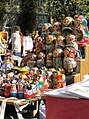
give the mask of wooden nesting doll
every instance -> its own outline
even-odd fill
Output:
[[[38,55],[42,50],[42,44],[43,40],[39,35],[36,39],[36,44],[34,45],[36,45],[35,49],[36,51],[36,55]]]
[[[61,35],[59,35],[56,37],[55,44],[55,49],[58,48],[62,48],[62,50],[65,46],[65,42],[64,44],[65,37]]]
[[[57,36],[57,35],[62,33],[62,24],[59,22],[55,22],[52,26],[52,34],[56,36]]]
[[[76,37],[74,37],[76,36],[72,34],[68,34],[66,37],[66,46],[69,47],[73,47],[75,50],[76,55],[78,51],[78,46]]]
[[[53,53],[48,53],[46,59],[46,67],[48,68],[52,68],[53,66]]]
[[[45,54],[42,52],[41,51],[38,55],[37,63],[37,67],[42,68],[40,67],[45,66]]]
[[[69,75],[72,74],[76,73],[76,69],[75,71],[76,67],[76,59],[75,54],[76,56],[74,48],[70,47],[66,47],[64,50],[64,57],[63,62],[63,66],[65,70],[65,73]]]
[[[79,38],[78,45],[79,47],[84,46],[88,44],[88,30],[87,21],[86,17],[85,17],[82,15],[75,15],[74,18],[75,26],[74,33],[77,38],[78,40]],[[80,38],[81,35],[81,40]]]
[[[17,97],[17,84],[16,80],[13,80],[11,86],[10,93],[11,97]]]
[[[17,85],[18,94],[18,98],[24,98],[24,84],[21,82],[20,81]]]
[[[53,67],[58,68],[60,67],[61,69],[62,67],[63,62],[62,64],[63,58],[63,50],[60,48],[58,48],[54,50],[53,53]]]
[[[46,38],[46,54],[49,54],[47,53],[53,52],[53,51],[55,48],[55,37],[52,35],[48,35]]]

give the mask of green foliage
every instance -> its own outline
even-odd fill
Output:
[[[5,12],[5,3],[4,2],[0,2],[0,22],[3,18],[3,16]]]
[[[17,23],[19,24],[23,33],[24,34],[27,29],[29,32],[32,32],[36,25],[36,19],[37,13],[37,9],[38,3],[37,5],[37,0],[33,1],[35,0],[28,1],[30,0],[21,0],[20,8],[21,12],[20,12]]]
[[[55,18],[57,20],[62,18],[68,16],[74,17],[75,14],[79,14],[86,15],[89,11],[89,6],[88,8],[89,0],[50,0],[50,5],[51,3],[50,7],[51,5],[50,10],[51,14],[54,20]],[[49,13],[49,8],[48,11]]]

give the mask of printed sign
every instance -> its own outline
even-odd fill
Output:
[[[8,37],[8,32],[0,32],[0,55],[4,55],[5,53],[5,48],[7,47]]]

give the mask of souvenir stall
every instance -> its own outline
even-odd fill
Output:
[[[5,53],[5,58],[3,62],[2,61],[0,76],[0,94],[1,98],[3,97],[8,100],[5,100],[1,101],[2,103],[5,101],[5,104],[11,98],[18,100],[18,104],[20,104],[19,100],[20,101],[24,101],[23,100],[27,102],[28,105],[28,101],[34,102],[34,98],[36,101],[35,106],[32,106],[36,108],[34,110],[33,108],[34,116],[37,112],[37,109],[39,112],[39,106],[40,100],[43,100],[42,95],[47,91],[51,89],[53,90],[56,89],[61,89],[72,83],[79,82],[81,81],[84,75],[89,73],[89,67],[86,66],[89,64],[89,54],[88,52],[89,48],[88,41],[87,26],[87,22],[84,16],[78,15],[80,16],[75,16],[74,19],[70,17],[66,17],[63,21],[63,23],[57,22],[51,25],[50,23],[45,23],[42,27],[42,34],[34,39],[34,45],[33,50],[29,51],[27,51],[27,54],[22,58],[24,59],[19,59],[19,66],[14,65],[14,59],[11,55],[10,53]],[[47,102],[47,106],[51,106],[49,105],[48,104],[49,100],[52,100],[48,96],[46,100]],[[51,107],[47,107],[47,112],[47,116],[51,114],[48,110]],[[14,106],[17,113],[17,107],[14,103]],[[51,97],[54,102],[56,98]],[[57,108],[56,105],[54,109]],[[20,118],[21,114],[18,118]],[[50,119],[52,118],[46,117]]]

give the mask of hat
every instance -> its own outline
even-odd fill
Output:
[[[27,68],[26,67],[22,67],[22,69],[21,67],[19,71],[22,72],[29,72]]]
[[[17,66],[13,66],[12,69],[13,70],[18,70],[19,71],[20,70]]]

